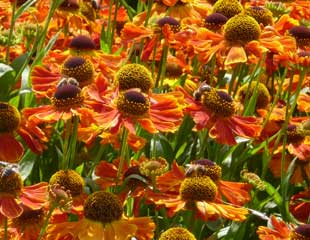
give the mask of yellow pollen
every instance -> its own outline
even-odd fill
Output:
[[[69,190],[73,198],[74,197],[80,195],[83,191],[84,181],[82,177],[76,172],[73,170],[60,170],[51,176],[49,183],[51,185],[58,184],[63,187],[64,187],[64,190]]]
[[[226,22],[224,29],[224,38],[231,43],[237,43],[243,45],[251,41],[260,39],[259,38],[261,33],[260,27],[256,20],[252,17],[247,15],[241,14],[240,14],[233,17]]]
[[[117,196],[113,194],[108,192],[99,191],[91,194],[87,199],[84,205],[84,211],[85,217],[91,220],[98,221],[104,224],[113,222],[114,221],[121,219],[123,212],[123,208],[121,203]]]
[[[205,91],[202,96],[202,102],[206,108],[216,115],[222,117],[228,117],[232,116],[235,112],[235,106],[233,101],[231,97],[226,93],[221,91],[217,91],[213,88],[212,87],[209,91]]]
[[[237,93],[237,99],[243,104],[247,96],[248,98],[249,99],[254,93],[254,91],[257,91],[256,108],[257,109],[263,109],[267,107],[270,102],[271,98],[271,97],[267,88],[263,83],[258,83],[258,85],[257,86],[257,81],[252,81],[251,84],[245,84],[239,88],[238,92]]]
[[[85,86],[91,83],[93,79],[94,74],[94,70],[93,65],[90,61],[91,60],[80,57],[72,57],[68,59],[67,59],[62,66],[61,72],[64,76],[69,77],[76,79],[81,87]]]
[[[156,159],[153,158],[149,160],[147,160],[141,163],[139,167],[141,173],[146,176],[148,177],[153,176],[158,176],[162,174],[167,171],[168,165],[168,163],[164,158],[160,157]]]
[[[122,114],[137,117],[141,117],[145,115],[149,111],[150,105],[148,98],[146,97],[141,93],[136,91],[131,90],[124,93],[120,92],[118,97],[117,100],[117,107],[118,109]]]
[[[197,177],[185,178],[182,183],[180,188],[180,192],[181,198],[185,201],[212,201],[215,199],[217,192],[217,188],[216,184],[212,181],[210,177],[204,176],[202,177]]]
[[[272,12],[268,9],[262,7],[258,7],[255,6],[251,7],[250,7],[245,10],[245,14],[246,14],[254,18],[259,24],[263,24],[265,26],[274,24],[273,23],[273,17]]]
[[[243,7],[239,1],[237,0],[219,0],[214,4],[213,9],[213,13],[219,13],[227,17],[227,18],[231,18],[236,15],[242,12],[243,8]]]
[[[195,236],[189,231],[187,229],[179,227],[174,227],[167,230],[160,235],[159,240],[196,240]]]
[[[133,63],[134,64],[127,64],[120,68],[116,75],[116,82],[117,82],[119,86],[119,90],[122,91],[127,90],[133,88],[137,88],[141,89],[142,92],[147,93],[151,88],[153,84],[153,80],[151,74],[151,73],[147,68],[142,65]]]
[[[15,196],[18,196],[23,186],[23,181],[20,175],[16,172],[8,167],[1,167],[0,170],[0,195],[3,194],[7,194]]]
[[[0,134],[3,133],[10,133],[16,130],[20,124],[21,118],[20,114],[16,107],[5,102],[0,102]]]

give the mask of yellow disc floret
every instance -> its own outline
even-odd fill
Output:
[[[152,78],[151,73],[147,68],[142,65],[133,63],[134,64],[127,64],[120,68],[116,75],[116,80],[119,86],[119,90],[123,91],[126,90],[133,88],[138,88],[142,90],[140,91],[147,93],[150,89],[152,86],[153,82]]]
[[[230,18],[242,12],[243,8],[241,4],[238,0],[219,0],[214,4],[213,9],[213,13],[219,13],[227,17],[228,18]]]
[[[212,181],[210,177],[204,176],[202,177],[197,177],[185,178],[182,183],[180,189],[180,193],[182,200],[187,201],[212,201],[215,199],[217,192],[217,188],[216,184]]]
[[[254,91],[257,91],[256,108],[259,109],[263,109],[267,107],[270,102],[271,98],[270,94],[266,86],[262,83],[257,83],[257,81],[252,81],[251,84],[247,83],[240,87],[237,93],[237,99],[243,104],[247,96],[249,100],[249,98],[254,95]]]
[[[71,194],[73,197],[76,196],[80,195],[83,191],[84,181],[82,177],[76,172],[73,170],[60,170],[51,176],[49,183],[51,185],[58,184],[63,187],[64,187],[65,190],[69,190]]]
[[[19,174],[12,169],[8,167],[1,167],[0,170],[0,195],[2,194],[6,194],[13,195],[14,197],[18,196],[23,186],[23,182],[21,177],[20,174]]]
[[[118,97],[117,100],[117,107],[120,112],[125,115],[140,117],[147,113],[150,107],[149,99],[140,92],[132,90],[130,90],[125,92],[120,92]]]
[[[88,84],[92,81],[94,75],[94,71],[93,64],[87,59],[80,57],[78,57],[74,56],[76,57],[71,57],[66,60],[62,66],[62,68],[61,72],[64,76],[68,77],[72,77],[78,81],[80,86],[82,87]]]
[[[230,96],[230,95],[223,91],[218,91],[214,88],[210,88],[209,90],[204,92],[201,97],[202,101],[202,102],[206,108],[216,115],[222,117],[229,117],[233,115],[235,111],[235,106],[233,100]]]
[[[146,176],[149,177],[154,176],[158,176],[162,174],[167,171],[168,167],[168,163],[164,158],[160,157],[156,159],[154,158],[141,162],[139,168],[141,173]]]
[[[224,29],[224,38],[228,41],[232,43],[246,44],[247,43],[254,40],[258,40],[260,36],[261,32],[260,27],[256,20],[252,17],[247,15],[241,14],[240,14],[233,17],[226,22]]]
[[[160,235],[159,240],[196,240],[195,236],[189,231],[187,229],[180,227],[174,227],[167,230]]]
[[[16,107],[5,102],[0,102],[0,134],[3,133],[10,133],[17,129],[20,123],[21,119],[21,117],[19,112]]]
[[[263,7],[253,6],[248,8],[245,11],[246,14],[254,18],[259,24],[263,24],[265,26],[274,24],[273,23],[273,17],[272,12],[268,9]]]
[[[290,238],[292,240],[310,240],[310,224],[305,224],[298,226],[298,227],[291,231]]]
[[[108,192],[99,191],[91,194],[87,199],[84,205],[84,214],[86,218],[106,224],[121,219],[123,212],[123,208],[121,203],[117,196],[113,194]]]

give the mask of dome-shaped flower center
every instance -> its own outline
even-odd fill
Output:
[[[301,225],[296,228],[291,232],[290,239],[293,240],[310,240],[310,224],[303,224],[305,225]]]
[[[83,1],[82,5],[81,3],[80,11],[87,19],[91,21],[95,21],[96,17],[97,17],[96,13],[96,9],[94,9],[91,2],[96,2],[94,1],[89,2]]]
[[[126,180],[127,180],[127,185],[130,189],[134,189],[139,186],[145,187],[146,183],[147,180],[148,182],[148,178],[146,176],[142,174],[139,168],[139,166],[131,166],[133,167],[129,167],[123,175],[123,179]]]
[[[117,220],[121,219],[123,212],[123,208],[121,203],[117,196],[113,194],[108,192],[99,191],[91,194],[87,199],[84,205],[84,213],[85,217],[91,220],[98,221],[104,224],[110,223]]]
[[[160,235],[159,240],[196,240],[195,236],[189,231],[187,229],[179,227],[174,227],[167,230]]]
[[[51,176],[49,183],[51,185],[58,184],[63,187],[64,187],[65,190],[69,190],[72,197],[74,197],[80,195],[83,191],[84,181],[82,177],[76,172],[73,170],[59,170]]]
[[[17,129],[20,123],[21,119],[20,113],[19,112],[16,107],[5,102],[0,102],[0,134],[3,133],[10,133]]]
[[[17,196],[20,192],[23,186],[23,182],[21,177],[20,174],[19,174],[9,167],[1,167],[0,170],[0,194],[11,194],[9,195]]]
[[[60,4],[61,5],[57,8],[63,11],[73,12],[77,12],[75,11],[79,10],[79,5],[78,0],[65,0]]]
[[[237,98],[241,103],[245,103],[246,97],[249,99],[252,95],[253,96],[255,89],[257,92],[256,107],[257,109],[261,109],[266,108],[269,103],[271,99],[271,97],[267,88],[263,83],[257,83],[257,81],[252,81],[251,84],[247,83],[240,87],[237,93]]]
[[[94,73],[93,65],[90,61],[90,60],[80,57],[70,57],[70,58],[66,60],[62,66],[61,72],[64,76],[68,77],[72,77],[78,81],[80,86],[82,87],[88,84],[92,81]]]
[[[213,113],[221,117],[229,117],[233,115],[235,111],[234,103],[232,98],[225,92],[221,91],[217,91],[213,88],[210,88],[209,91],[205,91],[202,95],[201,97],[202,101],[205,107]]]
[[[240,2],[236,0],[219,0],[214,4],[213,9],[213,13],[219,13],[227,17],[228,18],[230,18],[242,12],[243,8]]]
[[[68,79],[64,78],[66,79],[61,80],[57,87],[55,92],[54,97],[50,98],[53,105],[56,109],[63,110],[67,110],[71,108],[80,107],[83,102],[83,96],[81,96],[81,90],[78,86],[78,82],[72,78]]]
[[[303,130],[299,128],[295,125],[291,124],[289,124],[287,128],[287,142],[290,143],[297,143],[303,140],[304,138],[305,137],[301,134],[301,130]]]
[[[121,67],[117,73],[116,76],[116,81],[118,82],[119,86],[119,90],[122,91],[127,90],[133,88],[140,88],[142,92],[143,92],[147,93],[150,89],[152,86],[153,82],[152,77],[150,72],[147,68],[142,65],[133,63],[134,64],[127,64]]]
[[[92,39],[87,36],[83,35],[79,35],[75,37],[70,41],[69,47],[70,49],[79,50],[94,50],[96,47],[95,43]]]
[[[298,46],[301,47],[309,47],[310,45],[310,28],[303,26],[293,26],[289,31],[289,32],[296,40]]]
[[[261,32],[260,27],[256,20],[252,17],[247,15],[240,14],[233,17],[226,22],[224,29],[224,38],[228,41],[232,43],[236,43],[245,44],[249,42],[254,40],[258,40]]]
[[[205,19],[205,27],[213,31],[217,31],[220,30],[223,25],[227,22],[228,18],[222,14],[220,13],[214,13],[210,15],[208,15]]]
[[[310,51],[301,51],[303,52],[298,52],[297,56],[298,54],[298,57],[305,57],[309,58],[310,56]]]
[[[181,184],[180,189],[180,195],[183,201],[212,201],[215,199],[217,192],[217,188],[216,184],[212,181],[210,177],[204,176],[202,177],[197,177],[185,178]]]
[[[180,77],[183,73],[182,67],[176,63],[171,62],[167,62],[166,65],[166,74],[165,76],[169,78],[176,78]]]
[[[222,170],[221,167],[212,161],[208,159],[202,159],[194,161],[194,165],[196,165],[203,166],[205,170],[199,175],[202,176],[206,176],[210,177],[213,181],[217,181],[221,178],[222,174]]]
[[[150,107],[150,104],[148,99],[141,93],[137,91],[131,90],[128,91],[124,93],[120,92],[117,101],[117,107],[120,112],[126,115],[138,116],[142,116],[147,113]]]
[[[18,217],[13,219],[13,225],[21,229],[25,228],[34,227],[34,225],[39,225],[43,224],[45,213],[44,215],[44,211],[41,207],[41,209],[33,210],[28,208],[24,208],[23,213]]]
[[[264,7],[253,6],[248,8],[245,11],[246,14],[252,17],[260,24],[260,23],[264,25],[265,26],[274,24],[273,23],[273,19],[272,12]]]
[[[168,24],[171,28],[172,31],[176,33],[177,32],[179,32],[181,28],[180,23],[179,21],[172,17],[168,16],[162,18],[157,21],[157,25],[161,28],[166,24]]]
[[[163,158],[161,157],[157,158],[158,159],[152,158],[153,159],[142,161],[139,167],[139,168],[142,174],[148,177],[154,176],[158,176],[162,174],[167,171],[168,166],[168,162]]]

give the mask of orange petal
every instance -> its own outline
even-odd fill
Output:
[[[0,204],[0,213],[8,218],[15,218],[21,215],[23,211],[22,207],[17,203],[17,200],[12,197],[1,197]]]
[[[243,47],[239,46],[233,46],[229,51],[226,58],[225,62],[225,66],[226,66],[237,63],[243,62],[247,62],[247,56],[245,51]]]
[[[4,134],[0,134],[0,161],[10,162],[14,163],[18,162],[21,158],[24,152],[24,149],[21,143],[16,140],[12,134],[6,133]]]

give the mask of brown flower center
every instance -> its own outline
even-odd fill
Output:
[[[13,219],[13,224],[18,228],[23,229],[31,227],[34,227],[34,225],[43,225],[44,217],[45,216],[44,211],[42,208],[37,210],[33,210],[28,208],[26,208],[22,211],[24,212],[18,217]]]
[[[93,50],[97,47],[96,46],[93,40],[87,36],[83,35],[79,35],[75,37],[70,41],[69,47],[70,49],[79,50]]]
[[[64,76],[68,77],[72,77],[78,81],[80,86],[82,87],[92,82],[92,81],[94,74],[94,70],[93,65],[90,61],[90,60],[80,57],[71,57],[65,61],[62,67],[61,72]]]
[[[127,185],[130,189],[134,189],[139,186],[144,187],[146,186],[146,182],[148,181],[148,178],[140,172],[139,167],[140,166],[131,166],[133,167],[129,167],[124,174],[123,177],[124,180],[127,180]]]
[[[15,196],[17,196],[20,192],[23,186],[23,182],[21,177],[20,174],[19,174],[9,167],[8,166],[6,167],[0,167],[0,194],[9,194]]]
[[[205,27],[213,31],[217,31],[220,30],[223,25],[227,22],[228,18],[222,14],[220,13],[214,13],[210,15],[208,15],[205,19]]]
[[[56,109],[63,110],[67,110],[71,108],[80,107],[82,104],[84,99],[81,95],[81,90],[78,86],[78,82],[71,78],[72,79],[63,79],[58,85],[55,92],[54,97],[50,98],[53,105]]]
[[[289,32],[296,40],[298,46],[301,47],[309,47],[310,45],[310,28],[303,26],[293,26],[289,31]]]
[[[0,102],[0,134],[3,133],[10,133],[16,130],[20,124],[21,118],[20,114],[16,107],[5,102]]]
[[[77,12],[75,11],[79,10],[79,5],[78,0],[64,0],[60,5],[58,8],[59,10],[71,12]]]
[[[229,19],[225,25],[224,30],[224,38],[228,41],[232,43],[239,43],[243,45],[251,41],[260,39],[259,38],[261,33],[260,27],[256,20],[252,17],[247,15],[241,14],[239,14]]]
[[[125,114],[126,115],[136,116],[137,117],[142,116],[147,113],[150,107],[150,104],[148,99],[141,93],[137,91],[131,90],[130,90],[123,93],[120,92],[117,101],[117,107],[121,113]]]
[[[263,7],[254,6],[247,8],[245,11],[246,14],[254,18],[259,24],[263,24],[265,26],[274,24],[273,23],[273,16],[271,11]]]
[[[167,171],[168,165],[168,163],[164,158],[160,157],[156,159],[154,158],[147,160],[143,161],[140,165],[139,167],[142,174],[148,177],[154,176],[158,176],[162,174]]]
[[[181,200],[192,202],[193,201],[212,201],[215,199],[217,192],[217,188],[216,184],[212,181],[210,177],[206,176],[202,176],[204,177],[197,177],[185,178],[181,184],[180,189]]]
[[[108,192],[99,191],[91,194],[87,199],[84,205],[84,213],[85,217],[91,220],[98,221],[104,224],[110,223],[117,220],[121,219],[123,212],[123,208],[121,203],[117,196],[113,194]]]
[[[304,140],[304,136],[301,133],[296,125],[290,124],[289,124],[287,128],[287,142],[290,143],[297,143]]]
[[[303,224],[305,225],[301,225],[296,228],[291,232],[290,239],[293,240],[310,240],[310,224]]]
[[[229,117],[233,115],[235,111],[235,108],[233,100],[230,95],[225,92],[221,91],[217,91],[216,89],[212,88],[211,88],[204,92],[203,93],[201,97],[202,101],[202,102],[206,108],[216,115],[222,117]]]
[[[195,236],[189,231],[187,229],[179,227],[174,227],[167,230],[160,235],[159,240],[196,240]]]
[[[137,88],[141,89],[142,92],[147,93],[150,89],[152,86],[153,82],[152,77],[150,72],[147,68],[142,65],[133,63],[134,64],[127,64],[120,68],[116,75],[116,81],[118,82],[119,86],[119,90],[122,91],[127,90],[133,88]]]
[[[49,183],[51,185],[57,184],[65,188],[63,189],[65,190],[69,190],[72,197],[79,196],[83,191],[84,181],[82,177],[76,172],[73,170],[60,170],[51,176]]]
[[[181,26],[179,21],[172,17],[168,16],[162,18],[157,21],[157,25],[161,28],[166,24],[168,24],[171,28],[171,30],[175,33],[180,31],[181,30]]]
[[[227,18],[231,18],[236,15],[242,12],[243,8],[240,2],[236,0],[219,0],[214,4],[213,9],[213,13],[219,13],[227,17]]]

